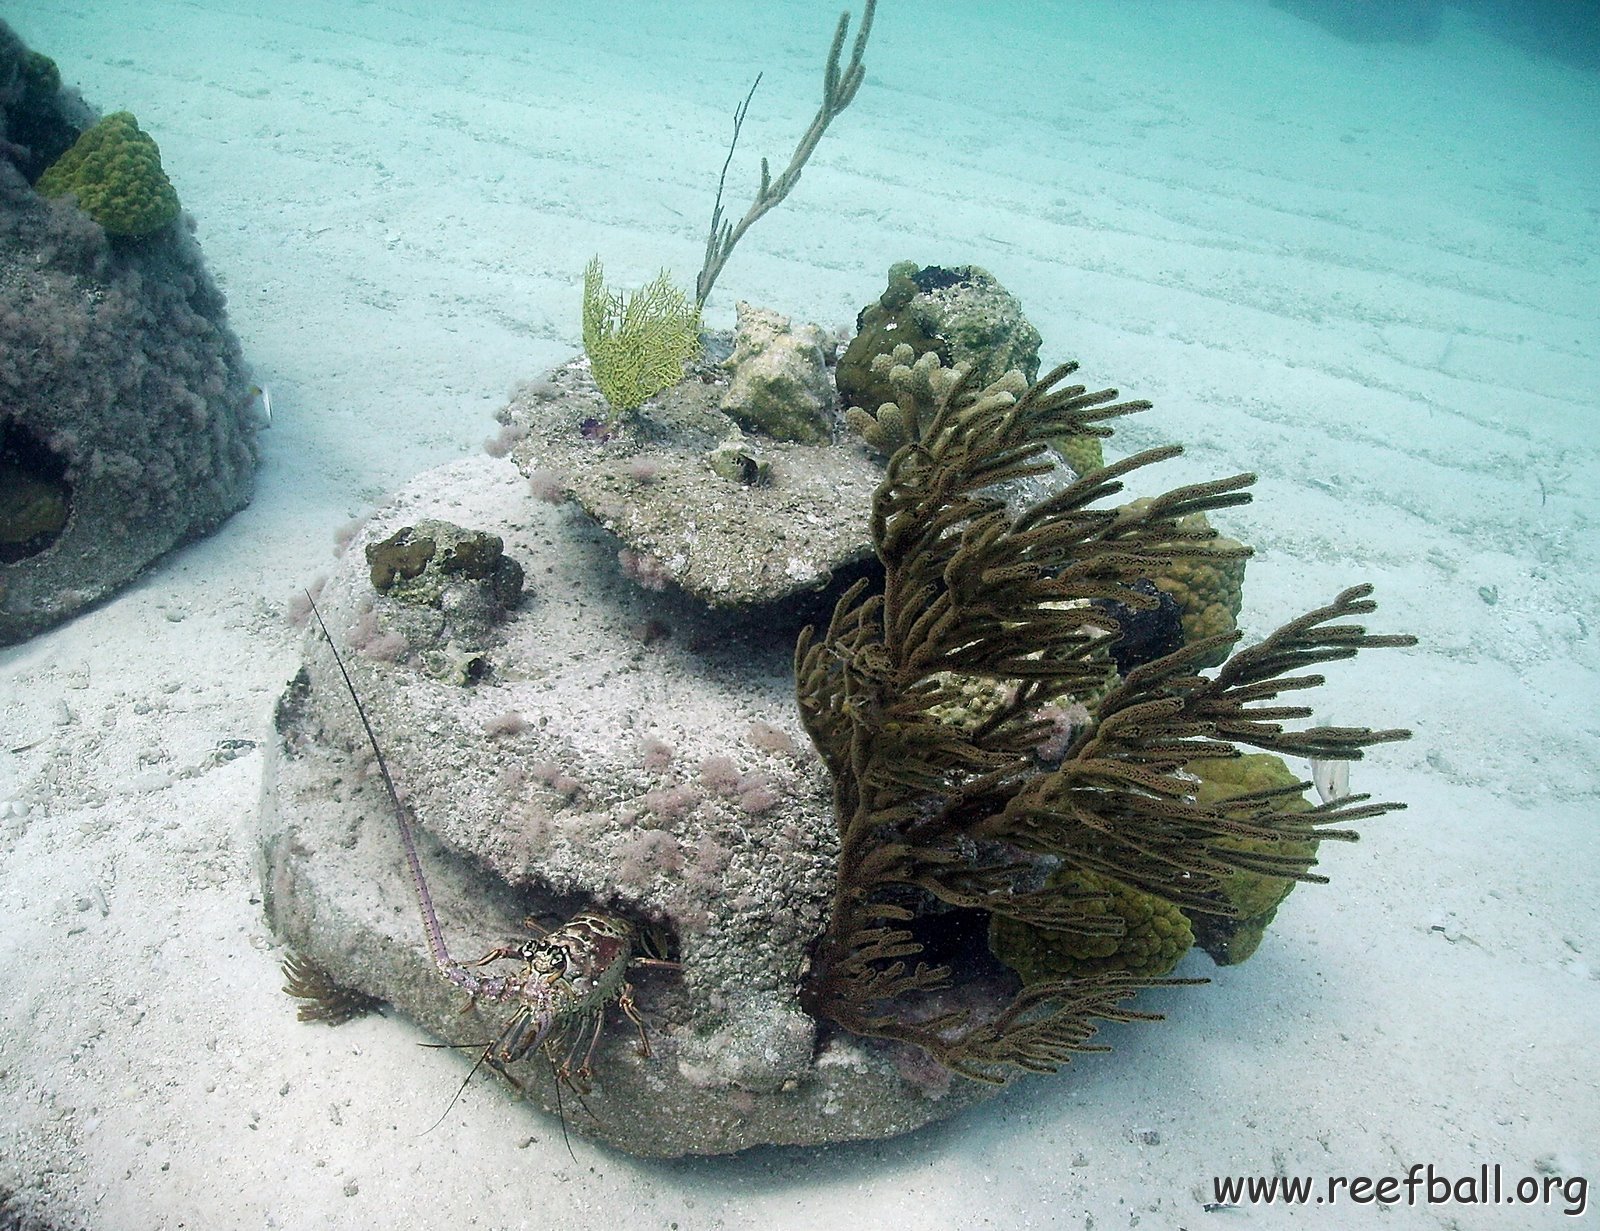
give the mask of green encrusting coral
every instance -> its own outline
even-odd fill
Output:
[[[583,304],[583,341],[595,382],[611,407],[620,415],[636,408],[648,398],[683,379],[685,364],[700,354],[699,313],[663,270],[656,279],[624,298],[607,290],[599,257],[594,257],[585,269]]]
[[[127,237],[147,236],[171,222],[179,213],[178,197],[162,168],[157,143],[139,128],[130,112],[118,112],[107,116],[81,134],[68,150],[42,174],[35,187],[44,197],[74,196],[79,207],[112,235]]]
[[[1149,611],[1159,602],[1134,583],[1169,572],[1175,561],[1231,559],[1241,553],[1193,515],[1247,502],[1251,474],[1181,488],[1137,505],[1106,507],[1131,473],[1181,452],[1174,446],[1126,458],[1023,506],[1016,481],[1048,475],[1047,440],[1110,434],[1103,421],[1144,407],[1062,383],[1076,365],[1063,365],[1020,392],[1004,383],[973,391],[966,368],[938,377],[928,360],[927,379],[908,383],[898,422],[909,438],[889,459],[873,504],[870,533],[884,573],[879,592],[860,581],[841,598],[824,635],[807,628],[795,648],[800,716],[833,778],[839,868],[829,919],[800,992],[806,1008],[852,1032],[911,1043],[966,1077],[1001,1081],[1011,1069],[1050,1071],[1088,1047],[1100,1021],[1150,1018],[1124,1003],[1153,977],[1120,970],[1082,975],[1048,972],[997,1003],[991,973],[928,959],[926,946],[952,908],[1079,938],[1127,937],[1131,918],[1110,908],[1145,894],[1186,914],[1225,912],[1224,886],[1237,871],[1314,881],[1302,848],[1321,839],[1354,836],[1338,826],[1396,808],[1355,796],[1308,809],[1294,787],[1272,787],[1206,803],[1184,767],[1201,758],[1234,758],[1241,745],[1308,757],[1358,759],[1367,745],[1408,737],[1408,731],[1284,726],[1311,713],[1278,697],[1323,682],[1311,668],[1373,647],[1413,645],[1412,637],[1373,635],[1351,620],[1374,610],[1369,587],[1353,587],[1202,675],[1197,665],[1234,644],[1237,633],[1204,638],[1135,668],[1105,690],[1107,640],[1121,631],[1108,603]],[[1183,931],[1165,908],[1140,908],[1141,970],[1154,970],[1177,950]],[[1050,713],[1079,702],[1088,713],[1063,752],[1044,760],[1038,750],[1058,729]],[[949,721],[950,708],[973,694],[972,680],[1000,686],[998,704],[974,721]]]

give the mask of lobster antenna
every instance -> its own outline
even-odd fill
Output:
[[[556,1105],[564,1143],[570,1156],[576,1165],[577,1161],[570,1143],[562,1102],[561,1089],[562,1081],[553,1061],[550,1061]]]
[[[424,1136],[438,1128],[459,1100],[478,1071],[489,1059],[494,1045],[492,1042],[483,1046],[475,1062],[464,1080],[450,1100],[441,1116],[427,1129],[418,1136]],[[456,1049],[466,1046],[478,1046],[474,1044],[437,1044],[425,1043],[420,1046],[435,1048]]]
[[[448,971],[455,965],[449,954],[425,878],[407,815],[367,714],[329,631],[308,589],[306,595],[312,613],[326,641],[364,729],[390,800],[422,916],[428,948],[437,966],[443,971]]]

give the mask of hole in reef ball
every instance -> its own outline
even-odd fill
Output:
[[[0,563],[14,563],[43,552],[58,540],[66,525],[71,507],[71,488],[66,479],[67,462],[27,430],[13,424],[0,426]]]

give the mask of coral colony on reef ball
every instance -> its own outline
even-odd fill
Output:
[[[1349,824],[1401,807],[1339,792],[1315,805],[1282,756],[1346,762],[1407,731],[1312,725],[1293,695],[1321,685],[1320,666],[1414,638],[1366,631],[1371,589],[1356,585],[1250,646],[1238,646],[1246,545],[1218,535],[1209,517],[1251,500],[1249,473],[1126,501],[1125,482],[1181,451],[1174,445],[1107,462],[1109,422],[1150,405],[1068,383],[1074,363],[1038,375],[1039,335],[998,281],[978,267],[896,265],[851,342],[742,303],[735,334],[696,333],[699,307],[747,225],[787,194],[827,125],[856,93],[874,8],[869,2],[846,66],[842,17],[828,58],[823,105],[785,173],[763,184],[743,223],[724,223],[719,190],[695,305],[659,280],[629,300],[605,291],[597,261],[585,276],[585,337],[592,350],[514,395],[491,453],[517,465],[528,484],[508,493],[503,460],[459,463],[417,480],[363,526],[315,600],[333,643],[308,637],[304,670],[281,702],[263,802],[265,910],[298,955],[287,975],[312,1017],[336,1022],[381,998],[452,1039],[549,1108],[568,1084],[586,1092],[573,1128],[638,1153],[666,1156],[893,1135],[955,1112],[1023,1071],[1050,1071],[1088,1048],[1100,1022],[1153,1018],[1130,999],[1169,974],[1196,944],[1221,965],[1247,960],[1295,883],[1315,881],[1320,842],[1354,837]],[[494,938],[476,965],[449,957],[444,933]],[[522,917],[538,917],[541,935],[504,945]],[[371,738],[386,792],[371,790]],[[637,1030],[601,1029],[623,1012]]]
[[[1306,668],[1374,647],[1411,644],[1409,636],[1374,636],[1344,619],[1373,611],[1368,587],[1356,587],[1230,658],[1209,678],[1196,665],[1235,642],[1236,633],[1200,638],[1144,663],[1110,665],[1122,630],[1117,608],[1136,613],[1159,605],[1137,582],[1166,573],[1177,561],[1240,556],[1191,516],[1244,502],[1252,475],[1238,475],[1115,509],[1090,506],[1121,491],[1124,475],[1176,454],[1176,448],[1150,450],[1086,475],[1032,506],[1010,507],[1003,487],[1054,470],[1044,441],[1096,431],[1096,421],[1140,408],[1109,404],[1116,392],[1057,386],[1076,365],[1064,365],[1020,392],[1011,378],[974,391],[962,367],[950,372],[924,357],[922,381],[901,365],[899,416],[909,437],[892,456],[872,506],[872,538],[885,575],[880,592],[860,581],[840,601],[823,639],[806,628],[795,651],[800,712],[832,776],[840,845],[837,888],[802,996],[812,1010],[855,1032],[913,1043],[965,1076],[996,1080],[1005,1066],[1052,1070],[1094,1034],[1094,1018],[1128,1019],[1119,1004],[1149,979],[1122,971],[1032,979],[997,1013],[962,1006],[929,1011],[954,980],[950,965],[922,961],[941,906],[982,912],[998,927],[1033,929],[1039,944],[1124,936],[1130,890],[1183,912],[1236,918],[1225,884],[1237,872],[1308,881],[1318,839],[1353,835],[1333,826],[1392,809],[1355,797],[1308,809],[1297,780],[1202,803],[1189,764],[1238,756],[1240,743],[1301,756],[1347,757],[1407,732],[1283,726],[1311,712],[1277,699],[1322,682]],[[1062,704],[1084,706],[1082,725],[1057,761],[1037,755]]]

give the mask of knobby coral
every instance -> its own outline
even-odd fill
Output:
[[[1087,914],[1111,915],[1118,920],[1119,930],[1115,935],[1097,930],[1039,929],[1010,918],[998,917],[991,922],[989,941],[992,952],[1029,983],[1053,977],[1115,971],[1160,976],[1172,970],[1195,941],[1189,919],[1174,905],[1152,894],[1140,892],[1106,877],[1062,869],[1051,876],[1045,883]]]
[[[892,456],[874,500],[870,532],[885,573],[881,593],[858,582],[839,602],[823,637],[807,628],[796,646],[797,691],[803,721],[831,773],[840,846],[831,915],[801,990],[807,1009],[853,1032],[912,1043],[962,1075],[996,1081],[1015,1069],[1050,1071],[1087,1046],[1099,1021],[1148,1017],[1124,1002],[1153,979],[1123,972],[1040,979],[1005,998],[973,996],[953,967],[925,951],[939,914],[954,908],[1083,936],[1118,935],[1125,923],[1109,910],[1105,888],[1065,889],[1049,879],[1062,870],[1141,891],[1188,911],[1227,911],[1221,885],[1235,869],[1313,881],[1306,843],[1353,834],[1337,826],[1399,807],[1355,797],[1296,812],[1297,789],[1276,787],[1202,803],[1182,767],[1197,757],[1233,757],[1241,744],[1294,755],[1355,759],[1371,744],[1407,737],[1403,730],[1284,727],[1311,712],[1278,699],[1322,682],[1309,668],[1374,647],[1413,644],[1413,637],[1372,635],[1350,619],[1374,610],[1368,587],[1353,587],[1202,676],[1196,665],[1235,642],[1237,633],[1203,638],[1136,668],[1105,690],[1107,647],[1120,629],[1104,599],[1138,611],[1158,601],[1134,582],[1167,572],[1175,561],[1229,558],[1246,550],[1222,544],[1195,514],[1248,502],[1252,474],[1179,488],[1138,506],[1094,507],[1121,492],[1127,475],[1181,452],[1176,446],[1146,451],[1081,478],[1026,508],[1006,503],[1016,481],[1048,473],[1044,442],[1059,435],[1108,436],[1103,420],[1144,407],[1061,383],[1074,365],[1061,366],[1018,394],[1009,387],[970,391],[965,371],[905,383],[906,392],[929,403],[900,409],[906,440]],[[1089,718],[1056,764],[1040,762],[1037,747],[1057,731],[1050,712],[1089,697]],[[1000,686],[1000,699],[979,722],[950,723],[942,712],[981,682]]]
[[[35,188],[46,197],[75,196],[78,206],[112,235],[135,237],[151,234],[173,220],[179,212],[179,200],[161,165],[157,143],[139,128],[134,116],[127,111],[110,114],[84,132],[70,148],[42,174]]]
[[[1218,887],[1224,909],[1192,912],[1196,942],[1221,966],[1242,963],[1254,953],[1279,906],[1292,889],[1294,881],[1259,871],[1240,869],[1225,877]],[[1187,770],[1199,779],[1194,789],[1199,802],[1208,803],[1273,788],[1285,788],[1280,805],[1286,811],[1304,811],[1313,807],[1302,793],[1306,787],[1279,757],[1263,753],[1224,759],[1205,759],[1189,763]],[[1276,848],[1283,853],[1311,859],[1315,854],[1315,843],[1299,844],[1284,842]],[[1243,837],[1223,840],[1224,845],[1261,848],[1262,844]]]

